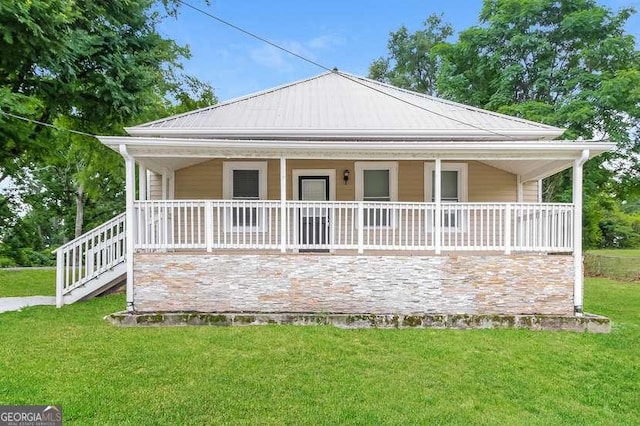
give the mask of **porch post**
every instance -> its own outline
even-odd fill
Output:
[[[523,189],[523,184],[522,179],[520,175],[517,175],[517,201],[518,203],[522,203],[524,198]]]
[[[138,198],[143,201],[147,199],[147,170],[145,166],[139,165],[138,170],[138,194],[139,194]]]
[[[442,246],[441,237],[441,161],[440,157],[435,159],[434,180],[434,199],[435,203],[434,226],[434,242],[435,254],[441,254],[441,244]]]
[[[165,168],[165,170],[163,170],[161,175],[162,199],[167,201],[168,197],[168,172]]]
[[[574,310],[575,314],[581,315],[583,311],[583,270],[582,247],[582,216],[583,194],[583,165],[589,158],[589,150],[583,150],[580,158],[574,160],[573,173],[573,201],[574,207],[573,234],[574,238],[573,242],[574,264]]]
[[[281,244],[280,251],[282,253],[286,253],[287,242],[287,238],[286,197],[286,159],[283,155],[280,158],[280,246]]]
[[[175,198],[175,170],[170,170],[168,176],[169,174],[168,181],[168,191],[169,199],[174,200]]]
[[[134,275],[134,231],[135,227],[134,218],[135,188],[135,162],[132,156],[128,153],[126,145],[121,144],[118,149],[125,160],[126,192],[126,213],[125,217],[126,223],[126,271],[127,275],[126,284],[126,303],[128,311],[134,311],[133,283]]]
[[[543,201],[543,196],[542,192],[543,188],[543,180],[541,179],[540,178],[537,182],[537,201],[538,203],[542,203]]]

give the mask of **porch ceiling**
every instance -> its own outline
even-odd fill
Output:
[[[237,140],[127,137],[99,137],[103,143],[115,150],[119,150],[119,145],[126,145],[128,153],[139,163],[154,171],[176,170],[214,158],[253,158],[322,159],[373,160],[431,160],[438,158],[445,160],[476,160],[516,175],[520,175],[523,181],[537,180],[571,167],[574,160],[581,157],[583,150],[588,150],[591,158],[616,147],[613,143],[596,141],[496,141],[471,143],[459,141],[395,141],[391,142],[369,141],[305,141]]]

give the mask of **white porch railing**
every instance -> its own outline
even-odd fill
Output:
[[[60,307],[62,297],[66,295],[121,263],[125,262],[126,254],[126,248],[125,239],[126,235],[125,218],[125,212],[110,220],[79,237],[61,246],[55,250],[57,261],[56,295]]]
[[[286,201],[283,208],[279,201],[194,200],[173,200],[169,201],[140,201],[135,203],[135,249],[151,251],[174,250],[256,249],[319,250],[403,250],[482,251],[571,252],[573,248],[573,204],[491,203],[441,203],[440,208],[440,222],[439,239],[434,231],[434,219],[438,207],[433,203],[381,202],[334,202]],[[281,222],[282,213],[286,219]]]

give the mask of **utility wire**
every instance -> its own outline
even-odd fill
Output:
[[[32,119],[18,115],[10,113],[0,110],[0,114],[24,121],[55,129],[60,131],[64,131],[76,134],[90,137],[97,138],[96,135],[76,130],[61,127],[48,123]]]
[[[177,0],[177,2],[183,5],[201,13],[219,22],[267,44],[278,49],[327,71],[331,71],[331,68],[325,66],[290,50],[258,35],[242,28],[204,10],[190,4],[182,0]]]
[[[202,9],[192,5],[182,0],[177,0],[177,2],[221,23],[280,50],[327,71],[337,71],[336,68],[330,68],[317,62],[305,57],[256,34],[244,29]],[[368,85],[359,80],[338,72],[337,74],[351,81],[387,96],[404,103],[439,116],[482,131],[494,134],[498,136],[510,139],[514,139],[512,136],[506,135],[478,126],[468,123],[416,104],[384,91]]]

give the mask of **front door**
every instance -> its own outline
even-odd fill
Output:
[[[312,247],[329,244],[329,209],[325,207],[315,205],[311,203],[300,208],[299,213],[299,242],[303,245],[307,246],[303,251],[325,251]],[[300,176],[298,182],[299,200],[304,201],[325,201],[329,200],[329,176]]]

